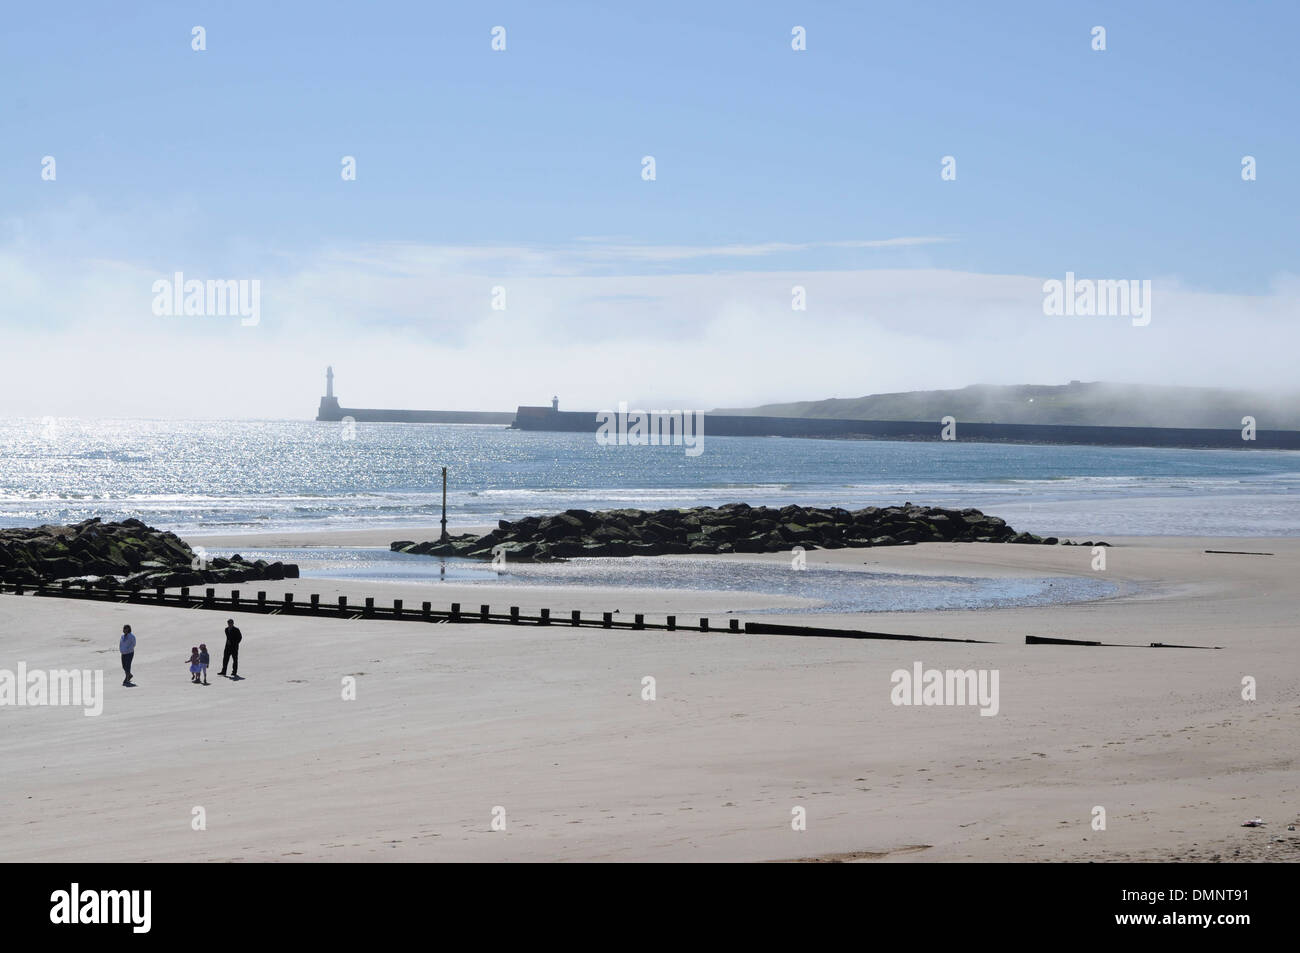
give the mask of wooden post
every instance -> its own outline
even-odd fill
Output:
[[[430,619],[431,613],[431,603],[427,601],[422,602],[421,610],[422,618],[426,620]]]
[[[293,593],[284,593],[284,602],[283,611],[290,612],[294,607]]]
[[[571,610],[571,625],[575,627],[581,625],[581,614],[580,610]]]
[[[447,469],[445,466],[441,468],[442,480],[442,503],[441,530],[440,541],[445,542],[449,539],[447,531],[446,499],[447,493]]]
[[[634,614],[634,622],[633,629],[644,629],[644,614]]]
[[[373,616],[374,608],[374,597],[366,597],[364,602],[363,615],[368,618]]]
[[[204,601],[205,607],[212,607],[215,600],[215,588],[206,588],[205,592]]]
[[[460,603],[452,603],[450,609],[450,620],[453,622],[460,622],[461,608]]]
[[[732,618],[734,619],[729,620],[729,628],[731,632],[736,633],[740,632],[740,620]]]
[[[602,615],[602,627],[608,629],[612,627],[612,612],[604,612]]]
[[[158,586],[154,588],[157,601],[161,604],[164,600],[164,587]]]
[[[666,620],[667,630],[672,631],[676,631],[676,617],[669,615]]]
[[[338,597],[338,610],[341,615],[347,612],[347,597],[342,595]]]
[[[709,622],[708,618],[701,617],[699,621],[699,628],[701,632],[706,632],[710,631],[709,626]]]
[[[393,614],[394,618],[399,618],[402,616],[403,606],[403,600],[399,599],[394,599],[393,604]]]
[[[190,587],[181,587],[180,593],[181,601],[181,605],[188,606],[190,599]]]
[[[550,612],[549,608],[542,608],[540,611],[539,625],[547,626],[550,625]]]
[[[519,622],[520,611],[518,606],[510,606],[510,618],[511,624],[518,624]]]
[[[265,591],[259,591],[257,594],[257,600],[259,609],[264,610],[266,605],[267,595]]]
[[[319,612],[320,604],[320,599],[319,594],[310,594],[310,601],[311,611],[315,613]]]
[[[239,590],[232,590],[230,596],[232,607],[238,606],[240,599],[240,595]]]
[[[480,621],[484,623],[489,622],[490,606],[486,604],[480,605]]]

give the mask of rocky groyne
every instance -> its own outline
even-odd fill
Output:
[[[623,509],[595,512],[573,509],[555,515],[500,522],[497,529],[483,536],[460,535],[443,542],[394,541],[389,549],[409,554],[490,559],[500,550],[507,559],[541,561],[588,556],[611,556],[752,553],[787,551],[798,545],[805,549],[890,546],[930,542],[985,542],[1053,545],[1060,540],[1016,531],[1000,518],[972,509],[957,510],[913,505],[854,509],[789,506],[777,509],[736,503],[722,506],[650,511]]]
[[[72,525],[45,525],[34,528],[0,529],[0,581],[34,585],[68,579],[91,578],[97,587],[123,589],[189,586],[205,584],[298,578],[297,565],[259,560],[250,562],[237,555],[227,558],[199,555],[174,533],[161,531],[135,519],[106,523],[95,517]]]

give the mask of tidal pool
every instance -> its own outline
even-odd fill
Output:
[[[811,568],[795,571],[787,562],[727,560],[704,557],[662,557],[580,558],[558,563],[509,563],[503,573],[482,561],[400,554],[379,548],[310,547],[294,549],[240,551],[245,558],[298,563],[303,577],[357,581],[504,586],[561,586],[696,591],[725,591],[798,597],[815,603],[799,612],[827,613],[916,611],[1046,605],[1102,599],[1119,594],[1122,588],[1114,582],[1084,577],[984,577],[888,573],[848,569]]]

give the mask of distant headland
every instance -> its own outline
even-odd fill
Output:
[[[1191,429],[1235,429],[1243,426],[1242,419],[1251,416],[1259,427],[1280,430],[1300,430],[1300,393],[1282,394],[1220,388],[1074,381],[1061,385],[973,385],[957,389],[882,393],[862,397],[769,404],[746,409],[717,409],[715,413],[780,417],[909,421],[938,419],[949,414],[967,423],[1034,424]]]

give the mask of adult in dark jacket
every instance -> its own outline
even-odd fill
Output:
[[[234,624],[233,619],[229,619],[225,632],[226,639],[223,657],[222,668],[219,674],[223,676],[227,676],[227,668],[231,667],[230,678],[238,677],[238,659],[239,647],[242,640],[242,635],[240,631]]]
[[[124,625],[119,643],[119,648],[124,676],[123,686],[130,686],[133,677],[131,671],[136,645],[136,638],[131,629],[130,625]]]

